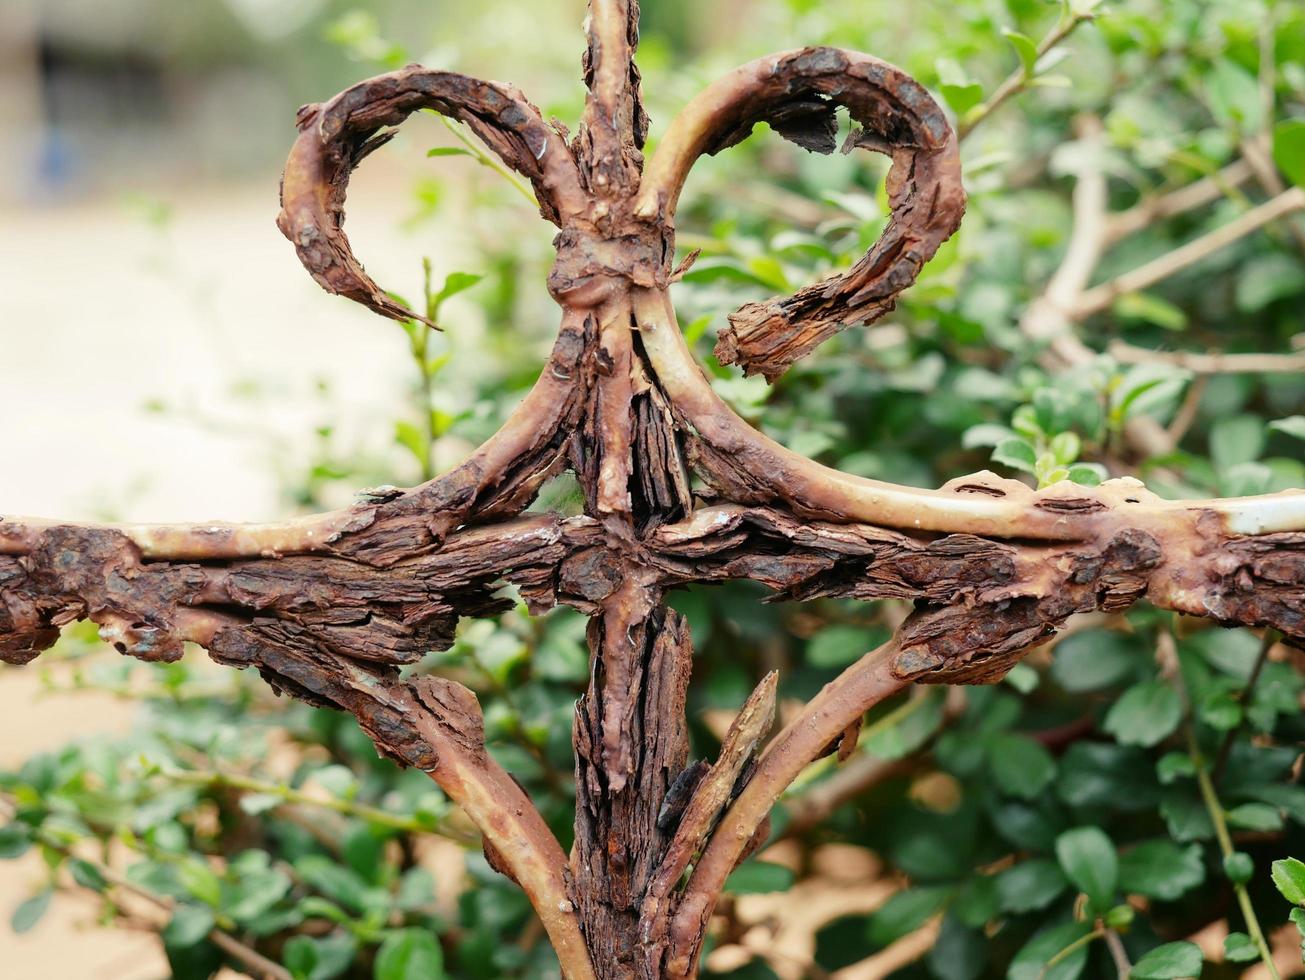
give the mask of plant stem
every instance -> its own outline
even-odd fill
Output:
[[[1244,729],[1246,708],[1251,699],[1269,652],[1280,638],[1280,634],[1271,628],[1266,628],[1257,657],[1241,695],[1242,717],[1237,726],[1227,732],[1219,751],[1211,773],[1211,780],[1215,785],[1220,781],[1236,737]]]
[[[1102,931],[1104,940],[1117,969],[1119,980],[1128,980],[1132,966],[1119,935],[1117,931],[1111,928],[1103,927]]]
[[[528,186],[519,180],[517,176],[503,166],[486,152],[466,134],[464,127],[456,121],[440,115],[441,122],[480,164],[496,172],[506,179],[524,198],[537,207],[538,201]]]
[[[413,340],[412,350],[419,369],[421,406],[425,444],[421,459],[423,483],[435,477],[434,448],[436,436],[433,406],[433,379],[429,358],[429,347],[430,331],[417,323],[414,328],[417,332]],[[423,285],[427,320],[436,322],[439,303],[432,289],[432,265],[429,257],[423,257]]]
[[[957,126],[957,141],[962,141],[981,123],[1011,98],[1023,92],[1036,77],[1021,65],[1000,84],[991,97],[972,109]],[[1038,44],[1037,51],[1039,60],[1062,42],[1082,23],[1093,19],[1093,13],[1072,13],[1062,17],[1056,26]]]
[[[1047,961],[1044,968],[1044,973],[1071,955],[1077,950],[1104,936],[1105,932],[1101,927],[1088,933],[1066,946]]]
[[[1188,726],[1187,735],[1190,755],[1196,770],[1196,777],[1202,798],[1215,830],[1216,836],[1222,855],[1226,860],[1235,850],[1226,822],[1223,809],[1195,738],[1193,730]],[[1279,980],[1279,975],[1244,883],[1233,882],[1233,887],[1249,933],[1270,976],[1275,980]]]
[[[479,836],[445,826],[434,827],[414,817],[395,814],[357,802],[332,797],[324,799],[311,796],[286,785],[258,780],[253,778],[214,771],[169,769],[161,772],[162,776],[171,781],[187,785],[215,788],[225,787],[245,792],[277,796],[286,804],[300,805],[328,809],[346,816],[354,817],[395,830],[413,833],[433,833],[447,838],[467,847],[479,847]]]

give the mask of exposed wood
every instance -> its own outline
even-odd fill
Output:
[[[386,74],[303,111],[284,179],[281,227],[318,283],[392,318],[412,317],[363,272],[342,229],[348,173],[410,113],[425,106],[463,121],[512,169],[530,181],[544,217],[558,225],[558,258],[547,287],[562,309],[559,337],[538,382],[500,431],[451,472],[410,490],[377,488],[343,511],[271,525],[94,526],[0,517],[0,659],[23,664],[54,643],[62,625],[89,618],[124,655],[175,660],[190,640],[221,663],[257,669],[278,692],[352,713],[385,755],[428,772],[480,827],[489,861],[527,892],[569,978],[691,977],[726,876],[765,836],[769,809],[809,762],[853,742],[864,712],[907,684],[992,682],[1077,613],[1120,611],[1139,599],[1232,625],[1272,626],[1297,643],[1305,639],[1305,492],[1226,501],[1163,501],[1129,479],[1089,489],[1061,483],[1040,492],[984,472],[926,491],[840,474],[782,448],[737,418],[713,392],[681,338],[670,301],[676,203],[694,160],[743,140],[760,120],[809,150],[833,150],[837,106],[846,106],[859,127],[848,145],[888,153],[893,217],[881,241],[846,274],[736,313],[721,334],[721,355],[772,378],[835,332],[884,314],[960,221],[964,203],[954,136],[930,96],[902,72],[866,55],[820,47],[777,54],[743,67],[710,87],[673,123],[643,174],[644,115],[635,64],[638,6],[631,0],[592,0],[585,74],[590,96],[576,137],[570,141],[511,87],[417,67]],[[685,702],[693,655],[686,623],[663,603],[671,589],[735,579],[756,579],[782,598],[910,598],[918,607],[889,643],[847,669],[766,746],[777,678],[768,675],[742,710],[713,763],[690,764]],[[591,684],[576,709],[577,843],[567,858],[524,792],[487,754],[475,695],[447,678],[402,678],[399,669],[452,642],[458,619],[503,609],[502,585],[515,585],[536,613],[562,603],[590,615]],[[544,482],[569,467],[584,488],[585,516],[524,515]],[[708,488],[695,500],[693,476]]]

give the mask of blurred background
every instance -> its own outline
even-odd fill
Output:
[[[1135,474],[1168,496],[1232,495],[1305,485],[1305,226],[1294,186],[1305,182],[1305,10],[1269,0],[916,0],[645,0],[640,54],[654,142],[678,107],[721,72],[770,51],[823,42],[875,53],[920,78],[966,132],[967,221],[889,318],[841,335],[771,387],[713,362],[714,327],[733,308],[845,268],[884,228],[886,161],[871,154],[811,156],[769,134],[695,167],[680,218],[679,250],[704,253],[675,294],[683,326],[717,389],[742,415],[794,449],[848,471],[925,487],[988,466],[1037,484]],[[277,183],[298,107],[408,61],[516,83],[545,112],[573,126],[582,105],[583,2],[568,0],[4,0],[0,31],[0,509],[69,520],[259,520],[347,504],[360,486],[413,484],[454,464],[493,430],[533,381],[556,329],[557,311],[544,289],[553,229],[459,129],[420,113],[352,178],[347,223],[355,250],[379,283],[409,298],[439,298],[442,334],[390,323],[318,289],[275,228]],[[1184,734],[1176,726],[1139,736],[1107,717],[1121,690],[1175,680],[1155,656],[1175,627],[1147,610],[1090,624],[1078,658],[1036,659],[996,690],[914,694],[872,718],[855,779],[822,791],[829,769],[812,771],[789,803],[807,821],[764,854],[764,873],[735,883],[710,965],[718,976],[756,977],[1015,976],[1076,941],[1073,896],[1051,855],[1056,829],[1090,820],[1131,848],[1154,837],[1173,875],[1119,886],[1139,919],[1126,938],[1134,956],[1164,940],[1195,939],[1217,976],[1269,976],[1262,965],[1224,958],[1224,937],[1241,929],[1195,789],[1157,781],[1155,762]],[[371,976],[377,948],[395,922],[436,930],[448,977],[549,977],[556,968],[521,902],[475,855],[428,832],[449,819],[447,802],[379,762],[348,720],[273,700],[260,684],[209,669],[201,656],[169,668],[124,663],[76,631],[38,666],[0,671],[0,791],[51,818],[72,849],[185,904],[197,897],[176,868],[216,867],[226,888],[265,886],[263,898],[221,921],[300,977]],[[422,666],[465,678],[482,694],[493,750],[532,790],[565,840],[570,817],[569,709],[586,678],[582,623],[562,612],[535,623],[521,612],[468,624],[457,647]],[[677,598],[692,620],[699,660],[692,712],[698,752],[705,756],[762,671],[782,667],[785,699],[797,704],[886,634],[901,604],[758,605],[759,590],[742,585]],[[207,943],[157,939],[158,917],[106,901],[46,848],[0,866],[0,911],[23,909],[0,935],[5,977],[207,977],[224,962]],[[1243,691],[1260,638],[1177,630],[1180,655],[1192,659],[1197,740],[1235,734],[1245,750],[1298,745],[1301,684],[1284,648],[1267,645],[1268,693]],[[1084,222],[1085,185],[1099,191],[1097,257],[1056,317],[1039,304]],[[1252,215],[1252,223],[1223,243],[1092,306],[1083,294]],[[1305,804],[1244,817],[1261,868],[1298,841]],[[1266,926],[1289,971],[1298,940],[1282,899],[1260,882]],[[1057,978],[1116,975],[1100,943],[1073,953]],[[383,915],[348,903],[368,887],[390,897]],[[540,505],[575,508],[573,488],[559,480]],[[404,815],[398,826],[379,826],[362,803]],[[1071,338],[1068,357],[1047,354],[1058,331]],[[251,779],[243,792],[196,772]],[[1283,765],[1253,770],[1281,783],[1295,755]],[[304,832],[321,818],[335,843]]]

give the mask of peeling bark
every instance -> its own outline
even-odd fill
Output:
[[[957,225],[964,206],[954,137],[941,111],[911,78],[870,56],[818,47],[761,58],[713,84],[674,121],[645,172],[641,150],[648,126],[633,60],[639,11],[635,0],[592,0],[584,75],[591,94],[572,142],[511,87],[413,66],[357,85],[324,104],[305,107],[283,181],[280,226],[318,283],[392,318],[414,318],[365,274],[342,230],[348,173],[410,113],[425,106],[465,122],[505,164],[532,182],[543,216],[560,227],[548,290],[562,308],[560,333],[539,381],[500,430],[453,471],[412,490],[372,489],[343,511],[269,525],[94,526],[0,517],[0,660],[24,664],[55,642],[62,625],[89,618],[120,652],[145,659],[174,660],[191,640],[221,663],[255,669],[280,693],[353,714],[384,755],[427,771],[481,828],[489,861],[528,893],[570,979],[691,977],[727,874],[765,838],[768,810],[811,760],[851,745],[866,709],[909,683],[991,683],[1078,612],[1122,610],[1138,600],[1230,625],[1269,626],[1305,643],[1305,492],[1223,501],[1163,501],[1128,479],[1089,489],[1062,484],[1040,491],[982,472],[928,492],[840,474],[783,449],[736,417],[712,391],[681,338],[669,299],[676,202],[694,160],[745,139],[759,121],[812,152],[834,150],[837,106],[846,106],[859,127],[845,146],[888,153],[893,217],[882,239],[849,271],[785,297],[741,308],[720,335],[719,357],[772,378],[839,329],[883,315]],[[767,584],[778,600],[910,598],[918,607],[890,642],[843,672],[764,748],[775,701],[775,676],[765,678],[732,726],[715,761],[690,764],[684,704],[693,656],[686,624],[662,600],[674,588],[744,578]],[[517,587],[535,613],[563,603],[590,615],[591,684],[576,708],[577,840],[569,861],[522,790],[487,754],[475,695],[447,678],[401,678],[399,668],[451,643],[459,617],[502,610],[506,584]],[[585,517],[521,516],[544,482],[569,467],[585,490]],[[690,474],[710,488],[695,500]]]

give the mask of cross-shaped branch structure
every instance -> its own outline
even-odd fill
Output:
[[[964,202],[955,136],[927,91],[894,67],[866,55],[821,47],[786,52],[751,62],[708,87],[673,121],[646,167],[640,152],[648,126],[633,58],[639,17],[636,0],[590,0],[586,111],[573,140],[512,87],[414,66],[375,78],[304,110],[284,175],[280,226],[317,282],[392,318],[414,318],[365,275],[341,229],[348,174],[411,113],[425,107],[465,123],[506,165],[531,182],[543,216],[559,227],[549,290],[562,309],[560,333],[539,381],[501,429],[452,472],[411,490],[372,492],[344,511],[269,525],[97,526],[0,517],[0,658],[23,664],[53,643],[66,623],[89,618],[120,652],[153,661],[176,659],[190,640],[221,663],[257,669],[278,692],[352,713],[385,755],[427,771],[480,828],[489,861],[527,891],[570,978],[690,978],[727,874],[765,838],[768,810],[811,759],[852,746],[864,712],[907,684],[992,682],[1078,612],[1122,609],[1143,598],[1165,609],[1305,637],[1305,491],[1234,500],[1165,502],[1131,479],[1086,488],[1063,482],[1040,491],[983,472],[930,492],[849,476],[787,451],[741,421],[713,392],[682,339],[670,300],[676,202],[694,160],[742,141],[760,121],[810,151],[834,151],[840,105],[857,124],[843,147],[889,154],[892,219],[879,242],[846,273],[732,314],[716,346],[719,359],[773,379],[835,332],[882,316],[961,221]],[[777,687],[765,677],[735,721],[714,764],[689,769],[685,698],[692,661],[687,625],[663,600],[677,587],[744,578],[763,582],[782,598],[912,599],[917,607],[890,642],[847,669],[767,743]],[[514,584],[535,612],[563,603],[590,615],[591,683],[575,712],[576,844],[568,859],[520,786],[487,755],[476,696],[450,679],[402,676],[401,667],[451,643],[458,618],[501,610],[503,585]],[[524,515],[543,483],[569,467],[585,490],[584,516]]]

